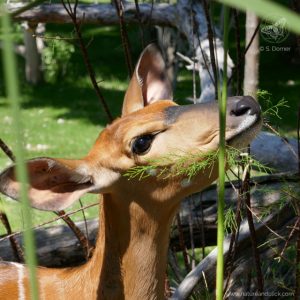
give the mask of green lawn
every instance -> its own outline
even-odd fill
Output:
[[[22,117],[25,139],[25,147],[28,158],[43,156],[73,158],[79,158],[86,154],[92,146],[98,135],[106,124],[107,120],[88,78],[80,53],[77,48],[68,65],[66,73],[54,83],[42,83],[37,86],[31,86],[25,83],[24,76],[24,61],[19,57],[19,66],[21,82],[22,99]],[[118,28],[103,28],[87,27],[84,32],[87,39],[94,38],[90,51],[90,57],[97,74],[97,80],[101,81],[100,87],[113,115],[118,116],[121,110],[122,99],[128,82],[127,73],[122,47],[120,43]],[[15,144],[11,128],[12,117],[8,102],[2,93],[0,100],[0,136],[13,151]],[[19,230],[23,224],[17,202],[7,200],[1,195],[1,206],[8,215],[14,230]],[[72,29],[70,26],[60,27],[54,25],[47,27],[47,36],[56,34],[69,35]],[[52,213],[40,212],[34,209],[34,223],[38,224],[53,217]],[[4,153],[0,152],[0,170],[11,163]],[[83,198],[83,205],[97,201],[97,196],[89,195]],[[98,208],[86,209],[87,218],[98,216]],[[82,213],[78,213],[72,218],[77,219],[82,219]],[[76,209],[80,204],[76,204],[68,210]],[[0,224],[0,232],[4,231]],[[141,51],[139,48],[136,54]]]
[[[65,74],[61,75],[55,83],[42,83],[37,86],[29,86],[24,79],[24,64],[23,59],[19,57],[19,73],[21,81],[22,101],[22,119],[25,137],[25,147],[28,158],[43,156],[78,158],[86,154],[94,143],[99,133],[107,123],[107,119],[102,109],[88,78],[79,49],[75,46],[75,51],[67,65]],[[120,114],[123,96],[128,84],[127,71],[118,27],[107,27],[85,26],[83,32],[87,41],[93,39],[89,48],[91,62],[94,66],[101,89],[112,113],[116,117]],[[279,52],[268,56],[265,52],[262,56],[261,71],[261,88],[265,89],[272,93],[276,101],[285,96],[292,108],[284,110],[282,120],[276,121],[283,131],[295,137],[296,109],[299,104],[299,96],[300,74],[297,67],[289,63],[289,57]],[[4,97],[2,72],[1,74],[0,87],[0,137],[14,150],[15,142],[12,136],[11,127],[12,118],[8,102]],[[177,87],[175,94],[175,99],[183,103],[182,99],[192,95],[192,74],[181,68],[179,75]],[[22,229],[22,218],[17,204],[0,196],[2,209],[7,213],[14,230]],[[131,44],[133,51],[133,57],[136,59],[142,49],[137,28],[129,27]],[[47,36],[53,36],[58,35],[71,36],[72,30],[71,26],[48,25],[47,30]],[[38,224],[53,217],[52,213],[39,212],[34,209],[34,223]],[[4,168],[11,163],[4,153],[0,152],[0,169]],[[97,207],[86,210],[87,218],[94,218],[98,213]],[[92,203],[98,200],[96,196],[90,195],[83,199],[84,204]],[[78,213],[72,218],[77,220],[82,218],[82,214]],[[289,86],[289,80],[293,80],[294,86]],[[154,40],[148,33],[148,41]],[[0,233],[5,232],[0,224]],[[76,204],[71,210],[79,206]]]

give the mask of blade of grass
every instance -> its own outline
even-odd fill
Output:
[[[286,28],[295,33],[300,35],[300,16],[294,12],[287,8],[279,4],[266,0],[263,1],[259,0],[244,1],[238,0],[216,0],[225,4],[236,8],[245,11],[249,10],[254,12],[258,16],[264,19],[275,22],[278,21],[278,17],[280,16],[285,19],[286,23]]]
[[[219,160],[219,169],[218,192],[218,211],[217,215],[218,219],[217,232],[217,244],[218,250],[217,259],[216,282],[216,300],[222,300],[223,298],[224,265],[223,249],[224,235],[224,226],[225,186],[225,139],[226,115],[227,91],[227,62],[228,42],[229,20],[229,8],[225,6],[224,9],[224,31],[223,35],[224,47],[224,60],[222,88],[222,93],[220,98],[220,91],[219,94],[219,121],[220,125]]]
[[[25,232],[24,230],[25,259],[29,269],[31,299],[38,299],[38,286],[36,278],[36,266],[35,243],[32,228],[31,207],[30,209],[27,193],[27,183],[28,181],[26,167],[24,162],[23,140],[21,119],[19,86],[18,81],[16,59],[14,54],[11,27],[11,21],[7,12],[4,12],[1,18],[1,22],[3,35],[3,61],[7,96],[11,105],[11,109],[13,117],[13,131],[16,142],[15,154],[16,152],[16,171],[17,177],[21,184],[20,196],[24,218]]]

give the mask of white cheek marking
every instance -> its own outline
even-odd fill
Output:
[[[15,266],[18,272],[18,300],[25,300],[25,296],[24,279],[24,266],[21,264],[16,263],[12,262],[10,263]]]

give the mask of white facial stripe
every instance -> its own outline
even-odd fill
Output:
[[[18,274],[18,300],[24,300],[25,298],[25,294],[24,281],[23,283],[24,277],[24,265],[12,262],[10,264],[14,265],[16,267]]]
[[[248,115],[247,117],[243,119],[243,120],[235,131],[234,131],[231,137],[228,137],[231,138],[233,136],[237,135],[242,132],[249,128],[250,128],[250,126],[254,124],[257,119],[257,116],[255,115]]]

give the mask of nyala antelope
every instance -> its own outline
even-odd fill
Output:
[[[28,193],[32,206],[37,209],[54,211],[63,210],[71,205],[86,193],[100,194],[100,230],[93,257],[83,265],[71,268],[38,268],[38,278],[40,299],[86,299],[131,300],[164,299],[164,281],[167,262],[167,252],[171,222],[178,209],[183,198],[208,186],[217,178],[217,163],[209,170],[204,170],[187,182],[183,176],[170,176],[164,179],[157,176],[150,176],[142,180],[136,179],[129,180],[123,176],[131,167],[149,164],[149,160],[173,153],[194,153],[198,151],[204,153],[218,149],[219,133],[218,107],[216,102],[202,104],[179,106],[172,101],[171,85],[166,75],[165,64],[160,51],[155,45],[151,44],[144,50],[139,59],[124,99],[121,117],[108,126],[102,131],[88,155],[81,159],[61,159],[45,157],[32,159],[26,162],[30,179]],[[255,136],[261,128],[261,110],[256,101],[249,96],[229,97],[227,108],[226,141],[231,146],[241,148],[246,146]],[[0,262],[0,299],[30,299],[28,271],[25,265],[9,262]],[[12,199],[18,199],[20,184],[16,178],[14,165],[0,173],[0,191]]]

